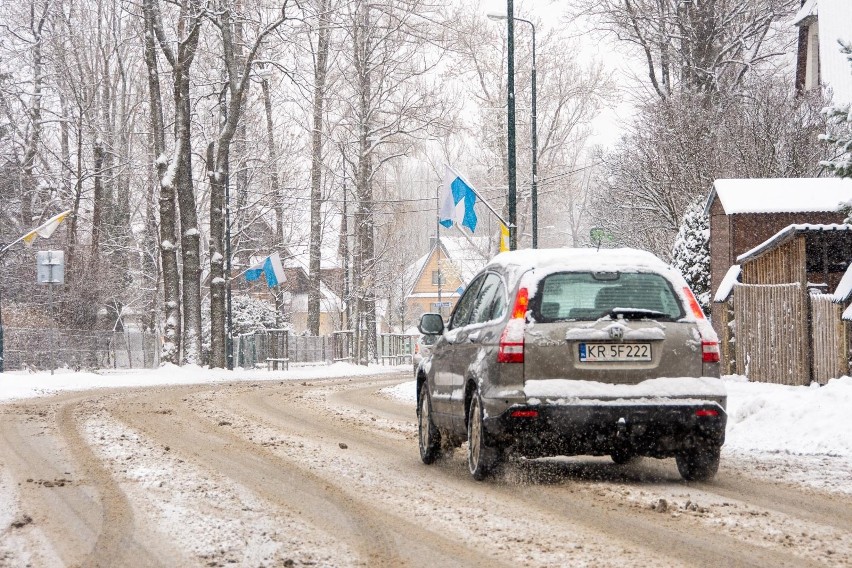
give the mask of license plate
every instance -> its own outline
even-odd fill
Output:
[[[651,361],[651,343],[579,343],[579,358],[580,362],[609,362],[632,361]]]

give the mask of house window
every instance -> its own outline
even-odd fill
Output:
[[[440,270],[433,270],[432,273],[432,284],[438,286],[436,285],[440,285],[443,283],[442,279],[442,275]]]

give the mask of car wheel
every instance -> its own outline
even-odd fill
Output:
[[[478,392],[474,392],[469,406],[468,423],[468,464],[471,475],[477,480],[483,480],[496,469],[500,462],[501,455],[499,449],[489,445],[483,425],[483,412],[481,400]]]
[[[424,380],[420,393],[418,411],[419,446],[421,459],[427,465],[432,463],[440,456],[441,450],[441,445],[440,432],[434,424],[431,417],[431,402],[427,384]]]
[[[682,477],[688,481],[704,481],[712,479],[717,473],[720,462],[720,447],[712,447],[708,448],[699,446],[685,451],[676,455],[676,461],[678,469]]]

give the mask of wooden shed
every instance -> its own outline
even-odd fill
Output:
[[[705,214],[709,215],[710,242],[711,290],[718,291],[726,274],[738,257],[761,246],[781,231],[794,224],[842,224],[846,216],[840,209],[842,204],[852,201],[852,180],[836,178],[766,178],[762,179],[724,179],[716,180],[705,206]],[[724,333],[724,307],[715,303],[711,308],[713,326],[721,337]],[[796,266],[801,264],[786,255],[786,251],[776,253]],[[807,281],[799,277],[786,282]]]
[[[824,382],[848,372],[849,335],[848,326],[842,319],[843,305],[852,290],[849,267],[852,259],[852,224],[793,224],[783,229],[759,245],[738,256],[737,262],[724,279],[714,299],[714,313],[722,330],[723,353],[729,358],[725,371],[746,375],[755,380],[788,384],[806,384],[812,381]],[[838,287],[844,279],[847,285]]]

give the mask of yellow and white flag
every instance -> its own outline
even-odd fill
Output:
[[[54,233],[57,228],[66,217],[71,214],[72,210],[67,210],[51,218],[41,225],[23,236],[22,239],[29,247],[37,237],[48,238]]]
[[[499,252],[504,252],[509,251],[509,247],[510,233],[509,228],[505,225],[501,223],[500,226],[500,231]]]

